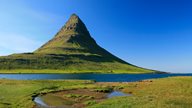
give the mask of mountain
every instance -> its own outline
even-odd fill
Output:
[[[90,72],[113,73],[150,73],[155,71],[138,67],[128,63],[120,59],[104,49],[98,45],[94,39],[91,36],[85,25],[82,21],[76,14],[72,14],[70,18],[67,22],[61,29],[53,38],[38,49],[31,53],[13,54],[8,56],[4,56],[0,57],[0,72],[5,73],[19,73],[17,72],[24,73],[65,73],[69,72],[78,73]]]

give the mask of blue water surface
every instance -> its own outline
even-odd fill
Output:
[[[25,80],[43,80],[48,79],[53,80],[64,79],[81,80],[95,80],[97,82],[131,82],[143,80],[147,79],[162,78],[176,76],[192,76],[192,74],[95,74],[89,73],[91,74],[0,74],[0,79],[8,79]]]

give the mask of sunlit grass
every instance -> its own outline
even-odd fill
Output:
[[[192,104],[192,81],[192,77],[171,77],[169,78],[157,79],[149,81],[141,82],[135,82],[127,84],[118,84],[116,85],[124,87],[123,91],[134,95],[126,97],[121,97],[109,99],[103,102],[91,107],[92,108],[191,108]]]
[[[88,83],[93,83],[90,81],[82,81],[78,80],[74,81],[54,80],[48,80],[28,81],[9,80],[0,80],[0,108],[28,108],[33,107],[34,104],[32,100],[32,97],[38,94],[42,94],[54,91],[66,90],[67,89],[81,88],[88,87],[93,87],[93,85]]]
[[[16,80],[12,80],[0,79],[0,108],[29,108],[34,106],[32,99],[32,97],[41,94],[58,91],[63,90],[80,89],[84,89],[89,88],[96,91],[101,92],[108,90],[115,89],[123,91],[123,92],[133,94],[130,96],[120,97],[116,97],[109,99],[107,99],[100,103],[96,103],[96,102],[91,100],[85,103],[88,106],[92,108],[190,108],[192,105],[192,77],[169,77],[171,78],[166,78],[150,80],[140,82],[120,83],[95,83],[91,81],[71,80],[32,80],[22,81]],[[84,98],[88,95],[85,94],[83,95],[73,94],[67,94],[63,97],[74,98]],[[55,100],[54,104],[58,103]]]

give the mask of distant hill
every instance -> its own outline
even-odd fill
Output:
[[[90,35],[85,25],[80,18],[76,14],[72,14],[70,18],[67,22],[61,29],[54,37],[54,38],[49,41],[41,47],[32,53],[14,54],[8,56],[4,56],[0,57],[0,72],[3,73],[71,73],[76,73],[93,72],[93,73],[97,72],[106,73],[151,73],[155,71],[138,67],[128,63],[124,61],[113,55],[98,45],[94,39]]]

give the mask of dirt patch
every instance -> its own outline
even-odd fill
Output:
[[[77,89],[73,90],[69,90],[52,93],[49,93],[42,96],[41,97],[45,103],[49,106],[66,108],[83,108],[87,106],[95,104],[100,102],[107,98],[107,94],[109,93],[99,92],[93,89]]]

